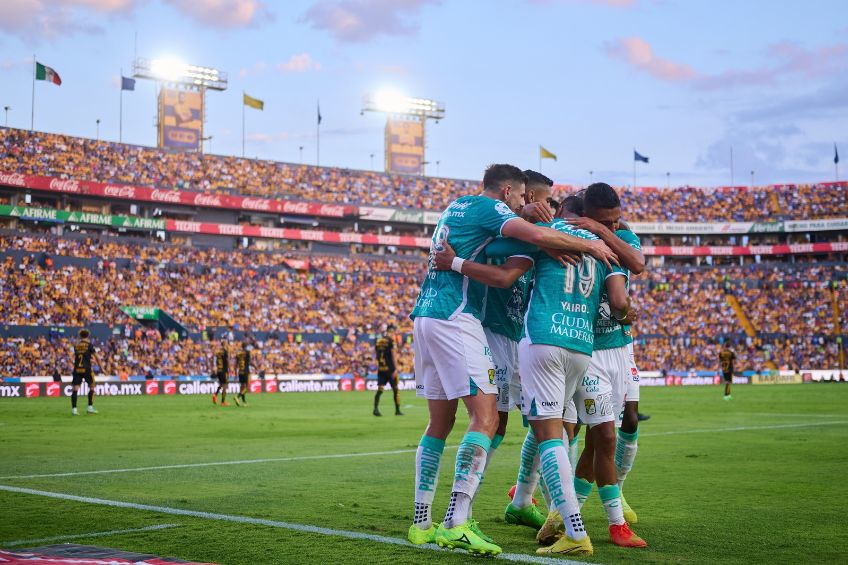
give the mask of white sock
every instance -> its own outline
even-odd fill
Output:
[[[437,485],[441,458],[444,447],[444,440],[424,435],[421,440],[417,450],[415,463],[416,471],[415,505],[413,522],[418,528],[426,530],[432,526],[431,509]]]
[[[465,523],[469,518],[469,511],[471,502],[479,487],[486,464],[488,450],[492,442],[485,434],[478,432],[466,432],[457,452],[454,481],[452,489],[451,500],[444,521],[444,526],[449,529]]]
[[[638,449],[638,429],[631,434],[618,430],[617,436],[615,458],[615,462],[617,473],[617,480],[619,489],[623,491],[623,484],[628,474],[632,468]]]
[[[520,463],[514,496],[512,501],[513,506],[519,509],[526,508],[532,504],[532,496],[539,481],[539,467],[538,444],[532,431],[529,429],[522,445]]]
[[[608,516],[609,525],[621,525],[625,523],[623,512],[623,508],[621,503],[620,492],[618,485],[615,484],[599,487],[599,495],[606,511]]]
[[[539,446],[542,474],[549,489],[553,504],[562,516],[567,535],[573,539],[578,540],[587,536],[586,531],[583,523],[573,485],[573,477],[565,448],[562,440],[556,439],[542,442]]]

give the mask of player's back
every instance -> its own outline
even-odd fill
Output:
[[[504,202],[481,195],[462,196],[450,204],[441,215],[431,239],[431,256],[428,262],[428,270],[411,317],[428,317],[440,319],[452,319],[459,313],[469,313],[480,319],[484,286],[453,271],[438,271],[434,269],[432,254],[443,249],[445,241],[453,248],[457,257],[483,263],[484,256],[481,252],[488,242],[500,234],[502,226],[508,221],[517,217]]]
[[[531,342],[558,346],[591,355],[594,341],[594,323],[606,277],[610,273],[605,264],[584,253],[577,265],[565,267],[557,260],[540,251],[537,256],[533,287],[526,317],[525,334]],[[575,228],[563,220],[555,220],[549,227],[573,236],[591,240],[599,238],[587,231]]]
[[[375,340],[375,351],[377,359],[378,370],[382,372],[390,371],[394,370],[391,354],[393,344],[390,338],[382,335]]]

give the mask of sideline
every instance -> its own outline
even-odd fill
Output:
[[[7,547],[11,547],[38,543],[70,540],[84,538],[104,537],[139,532],[156,531],[179,526],[176,524],[158,524],[139,528],[87,533],[82,534],[66,535],[22,540],[18,540],[6,542],[0,542],[0,546]]]
[[[265,526],[307,533],[340,537],[357,540],[362,540],[405,547],[411,549],[438,551],[449,551],[432,544],[414,545],[403,539],[345,530],[338,530],[322,527],[242,516],[206,512],[110,500],[46,491],[4,485],[0,485],[0,491],[4,491],[105,506],[124,508],[212,520]],[[495,556],[495,559],[523,563],[534,563],[546,565],[583,565],[583,562],[557,558],[539,557],[527,554],[505,553]]]

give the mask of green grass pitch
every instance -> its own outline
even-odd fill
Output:
[[[404,539],[411,520],[415,448],[426,423],[426,405],[409,393],[403,393],[404,417],[391,416],[391,395],[383,395],[383,418],[371,416],[372,393],[301,394],[249,395],[250,408],[215,407],[206,396],[97,398],[98,415],[71,417],[68,399],[9,400],[0,402],[0,485],[157,506],[271,520]],[[640,519],[634,528],[651,546],[646,550],[620,549],[609,544],[605,515],[595,492],[583,510],[596,555],[583,561],[601,563],[844,563],[845,518],[848,427],[848,385],[823,385],[735,386],[733,401],[724,402],[719,387],[642,388],[642,411],[653,416],[641,425],[639,454],[624,492]],[[168,529],[71,540],[81,543],[224,564],[259,563],[465,563],[471,556],[252,524],[246,524],[0,491],[0,548],[16,541],[176,524]],[[505,440],[496,453],[474,509],[481,526],[509,553],[532,556],[536,547],[531,530],[502,522],[507,490],[514,483],[523,430],[515,413]],[[433,517],[440,520],[448,500],[456,445],[468,421],[462,409],[443,461]],[[16,476],[257,459],[301,457],[306,459],[67,476],[21,478]],[[308,457],[404,450],[400,453],[317,459]]]

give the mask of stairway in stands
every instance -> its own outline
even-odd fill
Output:
[[[737,317],[747,336],[753,339],[757,337],[758,333],[736,297],[731,293],[725,293],[726,300],[733,310]],[[764,362],[766,367],[772,370],[776,370],[778,368],[772,360],[768,360]]]
[[[843,335],[840,319],[841,321],[841,311],[838,296],[838,291],[836,287],[831,286],[830,291],[832,309],[834,328],[834,335],[838,338]],[[845,356],[844,343],[839,349],[839,359],[838,357],[839,367],[845,367]]]

